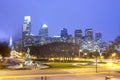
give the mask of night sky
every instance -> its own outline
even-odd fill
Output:
[[[86,28],[93,28],[95,34],[97,32],[102,32],[103,34],[103,41],[105,41],[114,40],[119,34],[120,36],[120,0],[0,0],[0,40],[8,40],[10,36],[12,36],[14,41],[15,40],[20,39],[21,36],[22,26],[24,20],[24,16],[31,16],[32,20],[31,24],[32,26],[32,33],[36,35],[38,35],[39,32],[38,32],[42,24],[44,24],[44,23],[48,25],[49,32],[49,36],[52,36],[60,34],[60,30],[63,28],[67,28],[69,33],[73,35],[75,29],[82,29],[83,31],[84,32]]]

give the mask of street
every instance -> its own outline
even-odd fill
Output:
[[[0,80],[105,80],[105,77],[108,76],[114,76],[115,78],[115,80],[120,80],[120,76],[119,76],[120,74],[116,72],[111,71],[106,69],[98,69],[99,71],[97,74],[93,68],[92,69],[88,69],[82,68],[84,69],[69,69],[53,70],[23,70],[7,71],[0,71]]]

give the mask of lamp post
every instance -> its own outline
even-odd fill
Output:
[[[112,55],[112,59],[115,60],[116,53],[114,52]]]
[[[80,59],[80,55],[82,51],[82,49],[80,49],[79,52],[79,57]]]
[[[96,58],[96,74],[98,72],[97,69],[97,55]]]
[[[87,53],[85,51],[84,56],[86,60],[87,58]]]
[[[96,74],[98,72],[97,67],[98,63],[97,65],[97,50],[94,50],[94,52],[96,60]]]
[[[105,77],[105,80],[113,80],[114,78],[114,76],[111,76],[111,70],[109,71],[109,75]],[[111,69],[113,66],[113,63],[111,62],[109,62],[108,65]]]

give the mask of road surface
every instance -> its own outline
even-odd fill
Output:
[[[46,80],[101,80],[105,80],[105,77],[111,75],[109,76],[113,76],[117,79],[114,80],[120,80],[120,74],[116,72],[110,70],[104,69],[97,69],[99,70],[97,74],[95,71],[95,69],[91,68],[93,69],[86,69],[88,68],[84,69],[84,68],[82,69],[69,69],[53,70],[23,70],[7,71],[0,71],[0,80],[42,80],[41,78],[43,77],[43,80],[44,80],[45,80],[45,76],[46,78]]]

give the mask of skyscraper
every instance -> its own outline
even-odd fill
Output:
[[[25,37],[25,36],[30,35],[31,31],[31,16],[25,16],[24,19],[24,23],[22,29],[22,39],[26,38]]]
[[[95,41],[96,41],[98,46],[101,48],[102,46],[102,33],[95,33]]]
[[[91,40],[89,41],[93,40],[93,31],[90,27],[89,29],[86,29],[85,32],[85,39],[87,40]]]
[[[42,41],[43,43],[47,40],[48,36],[48,26],[45,24],[43,24],[39,31],[39,35],[41,39],[41,43]]]
[[[81,48],[82,42],[82,30],[81,29],[77,29],[77,31],[76,29],[74,33],[75,37],[75,43],[80,45]]]
[[[24,22],[22,28],[22,47],[29,46],[32,44],[32,40],[30,39],[32,39],[31,36],[32,38],[31,33],[31,16],[25,16],[24,18]]]
[[[95,33],[95,39],[96,41],[101,40],[102,40],[102,33]]]
[[[75,30],[75,38],[81,38],[82,40],[82,30],[80,28],[79,30]]]
[[[10,37],[9,43],[9,47],[13,50],[13,46],[12,37]]]
[[[64,38],[68,36],[68,33],[66,28],[63,28],[63,30],[61,30],[61,38]]]

